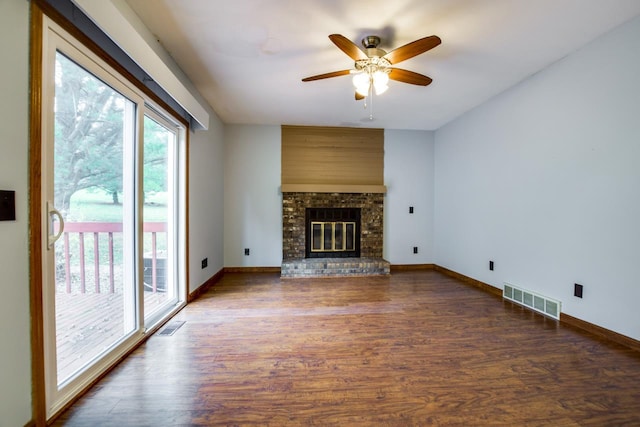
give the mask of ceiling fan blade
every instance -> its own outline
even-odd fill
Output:
[[[389,75],[390,79],[405,83],[417,85],[427,86],[432,82],[431,78],[421,74],[414,72],[402,69],[396,68],[391,68]]]
[[[333,34],[329,36],[330,40],[340,49],[355,61],[362,59],[368,59],[367,55],[355,44],[351,41],[345,37],[339,34]]]
[[[366,97],[362,95],[357,92],[355,92],[355,100],[357,101],[362,100]]]
[[[384,56],[392,64],[396,64],[425,52],[437,46],[441,43],[441,39],[437,36],[433,35],[409,43],[391,51]]]
[[[341,76],[350,74],[352,70],[342,70],[340,71],[336,71],[322,74],[308,77],[302,79],[303,82],[313,81],[323,79]]]

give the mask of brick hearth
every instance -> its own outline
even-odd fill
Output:
[[[281,271],[281,277],[285,278],[290,277],[322,277],[345,276],[359,276],[382,275],[390,274],[390,267],[389,263],[381,258],[374,259],[372,258],[307,258],[309,259],[283,261]]]

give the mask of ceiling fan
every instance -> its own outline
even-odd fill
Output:
[[[302,82],[306,82],[352,74],[354,75],[353,82],[356,88],[355,99],[360,100],[374,93],[378,95],[386,91],[389,79],[410,84],[426,86],[431,83],[432,79],[424,75],[411,71],[394,67],[398,63],[423,53],[441,44],[441,39],[434,35],[419,39],[388,52],[377,47],[381,41],[379,37],[374,35],[363,38],[361,42],[364,50],[345,37],[339,34],[333,34],[328,37],[335,45],[355,61],[354,69],[341,70],[303,78]]]

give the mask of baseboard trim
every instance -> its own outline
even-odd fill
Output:
[[[220,281],[224,274],[224,269],[220,269],[220,270],[208,279],[200,286],[188,295],[187,299],[187,303],[191,303],[198,298],[207,291],[219,281]]]
[[[576,328],[590,333],[604,339],[624,346],[636,351],[640,352],[640,341],[634,339],[602,327],[593,324],[561,312],[560,315],[560,323],[572,326]],[[502,290],[493,286],[440,266],[435,265],[434,269],[442,273],[487,292],[495,296],[502,298]]]
[[[431,270],[435,269],[435,264],[391,264],[390,267],[391,272],[396,271],[401,271],[422,270]]]
[[[223,269],[225,274],[228,273],[281,273],[281,267],[226,267]]]
[[[443,273],[449,276],[459,280],[474,287],[478,288],[488,293],[498,297],[502,298],[502,290],[493,286],[475,279],[469,277],[441,266],[435,265],[435,270]]]
[[[633,350],[640,352],[640,341],[634,339],[602,327],[590,323],[567,314],[560,312],[560,321],[566,324],[591,333],[605,339],[630,348]]]

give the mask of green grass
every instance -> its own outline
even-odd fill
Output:
[[[72,196],[69,211],[67,215],[67,221],[76,222],[122,222],[123,214],[122,195],[120,195],[120,204],[114,204],[111,195],[103,191],[86,189],[77,192]],[[145,222],[162,222],[166,221],[167,215],[167,193],[148,193],[143,208],[143,217]]]

